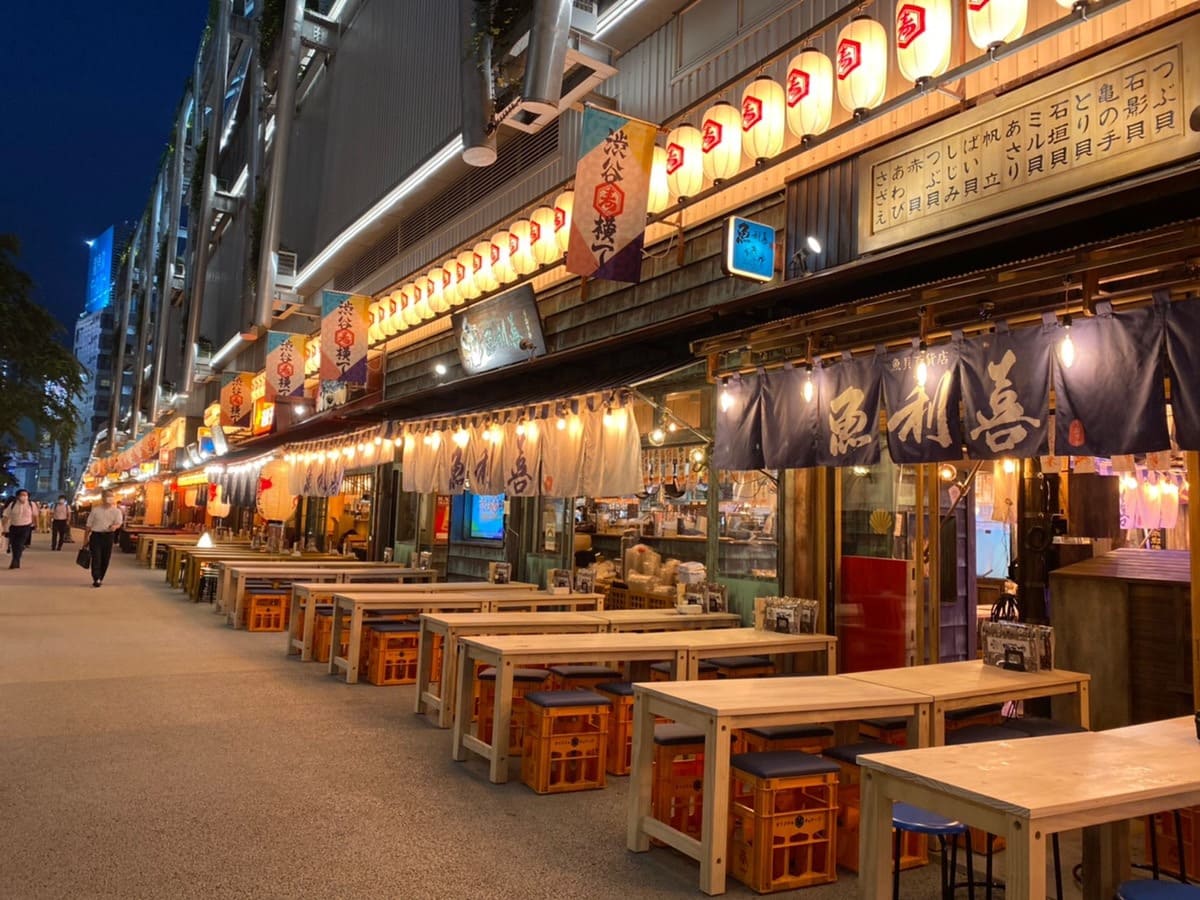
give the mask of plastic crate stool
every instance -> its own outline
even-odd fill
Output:
[[[894,829],[893,900],[899,900],[899,891],[903,837],[905,833],[910,833],[936,837],[939,841],[941,868],[941,893],[943,900],[953,900],[955,891],[955,874],[957,870],[957,848],[961,837],[968,835],[968,827],[964,824],[902,802],[895,802],[893,806],[892,824]],[[966,848],[967,872],[967,885],[970,897],[974,899],[974,882],[973,855],[969,842],[963,842]]]
[[[834,732],[832,728],[819,725],[782,725],[780,726],[766,726],[741,730],[740,735],[741,744],[747,752],[800,751],[812,754],[819,754],[833,745]]]
[[[740,678],[761,677],[775,674],[775,666],[767,657],[757,656],[730,656],[732,657],[710,658],[710,662],[717,667],[717,674],[719,678]]]
[[[411,684],[416,682],[418,663],[418,638],[419,626],[410,622],[378,622],[370,626],[362,643],[369,647],[366,668],[366,677],[369,683],[376,685],[388,685]]]
[[[286,630],[289,611],[288,597],[284,594],[276,592],[257,592],[248,595],[245,602],[246,630],[253,632],[277,632]]]
[[[650,672],[650,681],[655,682],[671,681],[671,662],[662,661],[653,663],[649,666]],[[718,677],[717,668],[713,663],[702,659],[698,664],[699,680],[714,680]]]
[[[677,830],[697,839],[701,837],[702,817],[704,754],[704,732],[685,725],[668,723],[655,725],[651,807],[653,817]]]
[[[987,726],[997,726],[1003,723],[1003,704],[989,704],[975,707],[946,711],[944,717],[946,731],[952,731],[960,728],[978,725]]]
[[[582,690],[594,691],[599,684],[621,680],[621,672],[602,665],[589,665],[566,664],[550,666],[549,670],[552,676],[550,689],[555,691]]]
[[[544,794],[604,788],[606,781],[607,736],[610,705],[606,696],[590,691],[540,691],[526,694],[526,726],[521,764],[521,780],[538,793]]]
[[[619,681],[597,685],[596,691],[608,697],[612,705],[612,710],[609,721],[606,772],[611,775],[628,775],[631,769],[631,761],[634,695],[632,683]]]
[[[328,664],[331,652],[332,622],[333,606],[329,604],[320,604],[315,609],[313,640],[313,657],[315,661]],[[344,657],[348,652],[348,632],[350,617],[348,613],[343,613],[341,638],[339,642],[338,655]]]
[[[526,715],[525,696],[542,687],[549,673],[544,669],[514,668],[513,673],[513,694],[510,720],[509,755],[522,755]],[[493,740],[496,668],[488,667],[480,671],[476,680],[475,708],[478,721],[477,738],[491,744]]]
[[[907,745],[907,739],[908,719],[900,717],[901,718],[889,718],[864,720],[859,723],[859,735],[863,740],[885,743],[903,747]]]
[[[739,754],[731,758],[731,789],[728,856],[730,874],[761,894],[836,882],[838,786],[838,764],[801,751],[777,751],[773,752]]]

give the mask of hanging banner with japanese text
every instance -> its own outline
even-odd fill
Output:
[[[960,459],[962,455],[962,433],[959,415],[960,389],[958,378],[958,350],[953,345],[937,345],[924,351],[916,350],[890,355],[883,363],[883,392],[887,413],[887,437],[890,456],[896,464],[915,464]]]
[[[1055,453],[1063,455],[1104,457],[1169,449],[1162,353],[1164,338],[1164,311],[1158,306],[1114,313],[1108,302],[1097,303],[1095,317],[1075,319],[1070,331],[1074,358],[1064,354],[1061,339],[1056,351],[1053,380],[1056,406],[1055,425]]]
[[[574,192],[575,201],[566,260],[566,270],[585,277],[635,283],[640,281],[643,241],[646,219],[649,181],[657,129],[651,124],[588,106],[584,112]]]
[[[960,342],[960,361],[966,441],[969,458],[976,459],[1041,456],[1048,453],[1050,360],[1057,327],[1045,326],[1009,331],[1002,322],[995,333],[982,334]]]
[[[304,395],[304,352],[307,339],[304,335],[271,331],[267,336],[267,355],[265,369],[265,381],[264,400],[273,401],[278,397],[299,397]]]
[[[1186,450],[1200,450],[1200,300],[1175,301],[1166,307],[1166,324],[1168,359],[1171,371],[1171,403],[1174,415],[1176,440],[1180,448]]]
[[[764,466],[769,469],[806,468],[817,465],[817,443],[818,409],[816,384],[819,373],[788,366],[781,370],[770,372],[763,378],[761,423]]]
[[[739,471],[763,468],[760,377],[754,375],[740,376],[736,375],[718,387],[718,403],[712,460],[712,466],[719,470]]]
[[[320,352],[320,379],[323,383],[336,382],[350,386],[366,386],[368,334],[370,323],[370,297],[330,291],[324,291],[322,295],[322,318]]]
[[[222,375],[220,395],[220,423],[221,427],[248,428],[252,425],[253,403],[251,397],[254,375],[250,373],[228,373]]]
[[[851,358],[844,353],[842,361],[822,370],[817,386],[818,409],[817,464],[828,466],[869,465],[877,463],[880,457],[878,435],[881,386],[881,365],[875,357]]]
[[[856,163],[858,190],[858,252],[869,252],[951,229],[1168,164],[1200,152],[1200,130],[1188,127],[1189,117],[1200,102],[1200,19],[1194,16],[1127,43],[864,154]]]

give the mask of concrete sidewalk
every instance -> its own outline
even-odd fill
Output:
[[[504,786],[489,785],[483,761],[451,762],[448,735],[412,714],[412,687],[347,686],[325,675],[325,667],[285,658],[283,635],[232,631],[205,605],[193,605],[128,555],[117,553],[103,587],[92,589],[89,574],[73,565],[78,543],[54,553],[40,534],[19,569],[0,572],[0,898],[394,898],[614,898],[699,896],[697,864],[663,848],[635,856],[624,849],[627,779],[611,778],[607,790],[542,797],[515,780]],[[936,897],[936,865],[903,875],[905,900]],[[820,900],[856,897],[856,879],[844,872],[838,884],[785,895]],[[731,879],[728,897],[756,896]]]

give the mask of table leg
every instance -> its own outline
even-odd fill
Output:
[[[243,620],[244,601],[247,579],[243,576],[239,576],[234,583],[234,593],[228,608],[232,608],[233,614],[232,626],[236,629],[241,629]]]
[[[875,771],[863,769],[861,777],[859,855],[860,900],[889,900],[891,896],[892,842],[892,798],[887,794],[885,778]]]
[[[837,664],[836,641],[832,639],[826,643],[825,647],[826,667],[828,676],[837,674]]]
[[[351,616],[350,629],[348,637],[346,683],[351,684],[356,684],[358,680],[358,664],[361,647],[363,624],[363,609],[355,603]],[[334,644],[331,648],[331,662],[335,657],[338,644]]]
[[[313,638],[315,629],[316,597],[310,592],[304,607],[304,616],[302,636],[301,660],[305,662],[312,661],[313,657]]]
[[[474,687],[474,664],[469,649],[463,648],[457,657],[457,669],[456,698],[452,737],[452,758],[457,761],[464,761],[467,757],[463,739],[470,729],[471,720],[472,694]]]
[[[497,669],[495,689],[495,700],[491,749],[490,781],[497,784],[507,782],[509,763],[509,737],[512,712],[513,690],[513,666],[511,661],[502,659]]]
[[[643,818],[651,816],[652,800],[655,717],[648,700],[643,696],[636,696],[633,711],[633,733],[627,823],[627,849],[634,852],[647,852],[650,846],[649,838],[642,829]]]
[[[442,678],[440,689],[442,703],[437,722],[439,728],[448,728],[452,723],[454,714],[458,707],[458,699],[456,674],[458,670],[458,658],[463,654],[454,631],[448,629],[443,641]]]
[[[337,674],[337,668],[335,662],[340,641],[342,629],[341,624],[341,609],[339,604],[335,602],[333,605],[330,633],[330,648],[327,667],[329,674]]]
[[[1082,845],[1083,855],[1083,897],[1114,897],[1119,884],[1128,879],[1130,874],[1130,857],[1129,820],[1123,820],[1102,825],[1084,828]]]
[[[425,619],[419,620],[418,645],[418,661],[417,678],[415,688],[415,713],[419,715],[425,711],[423,697],[431,682],[430,673],[432,666],[432,649],[433,635],[429,630]]]
[[[936,701],[933,705],[930,727],[930,733],[931,737],[930,744],[933,746],[943,746],[945,743],[945,709],[942,703]]]
[[[1006,900],[1041,900],[1046,897],[1046,862],[1045,855],[1046,835],[1023,818],[1012,817],[1009,822],[1006,835],[1007,846],[1005,856]],[[1088,897],[1111,897],[1114,893],[1102,894],[1089,893],[1085,884],[1084,895]]]
[[[705,738],[704,785],[702,816],[700,889],[706,894],[713,895],[725,893],[726,881],[730,782],[731,735],[728,721],[715,716],[710,722]]]

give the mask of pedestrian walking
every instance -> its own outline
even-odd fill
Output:
[[[115,534],[123,526],[124,516],[120,508],[115,505],[113,493],[109,489],[102,492],[100,505],[92,507],[87,520],[85,530],[85,542],[89,547],[91,554],[91,571],[93,578],[93,587],[100,587],[107,570],[111,558]]]
[[[61,550],[69,531],[70,506],[64,494],[59,496],[51,509],[51,528],[52,550]]]
[[[27,490],[20,489],[13,500],[4,511],[3,522],[8,537],[12,559],[8,569],[19,569],[23,552],[30,543],[32,531],[37,521],[37,505],[31,501]]]

